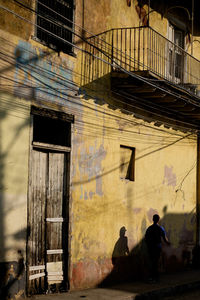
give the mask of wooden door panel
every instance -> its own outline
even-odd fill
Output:
[[[45,278],[44,280],[45,272],[45,224],[44,220],[45,212],[45,201],[47,194],[46,180],[47,176],[47,166],[48,158],[47,153],[35,150],[33,150],[32,153],[31,171],[30,186],[29,184],[30,192],[29,217],[30,235],[28,244],[29,250],[28,262],[29,268],[29,293],[34,294],[45,290]]]
[[[48,185],[49,189],[48,191],[47,206],[47,220],[52,220],[47,222],[47,237],[46,235],[47,243],[47,264],[48,280],[49,284],[61,282],[63,278],[63,250],[62,235],[63,213],[63,201],[64,195],[63,193],[64,189],[65,167],[65,154],[61,153],[49,153],[49,181]]]
[[[63,280],[67,278],[67,266],[63,266],[63,262],[67,263],[67,258],[63,259],[63,253],[68,253],[63,245],[67,246],[67,242],[63,242],[63,228],[67,239],[66,222],[67,211],[66,204],[66,191],[67,187],[66,182],[66,165],[68,161],[65,153],[50,152],[49,150],[33,150],[32,153],[30,183],[30,193],[29,214],[30,234],[28,243],[29,261],[29,270],[28,274],[29,286],[28,285],[29,294],[34,294],[41,293],[51,288],[51,286],[56,284],[56,290],[60,289],[60,283],[63,283]]]

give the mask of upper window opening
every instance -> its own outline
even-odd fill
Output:
[[[126,146],[120,145],[120,177],[131,181],[135,181],[135,148]]]
[[[68,147],[72,146],[70,144],[71,139],[70,135],[71,129],[71,124],[70,122],[66,122],[59,119],[53,119],[46,117],[37,115],[33,115],[33,142],[38,142],[48,144],[64,146]]]
[[[38,39],[47,45],[51,48],[57,51],[61,51],[68,54],[72,53],[73,49],[72,45],[68,44],[67,42],[72,43],[73,39],[72,31],[73,27],[73,17],[74,9],[73,0],[37,0],[37,29],[36,34]]]

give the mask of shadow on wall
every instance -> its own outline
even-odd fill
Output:
[[[170,246],[163,244],[161,258],[160,256],[159,269],[160,273],[169,273],[184,270],[192,267],[196,268],[200,268],[200,249],[195,244],[195,239],[196,233],[195,229],[196,225],[196,214],[167,214],[160,220],[159,224],[165,228],[168,238],[171,242]],[[101,287],[108,286],[117,283],[128,281],[147,280],[149,274],[150,262],[144,237],[130,252],[127,249],[128,237],[126,237],[126,242],[120,236],[114,247],[112,259],[113,268],[111,272],[99,285]],[[186,229],[188,228],[194,228],[192,229]]]
[[[7,178],[5,177],[7,158],[11,157],[11,153],[15,145],[16,141],[18,141],[20,137],[21,132],[29,123],[29,117],[24,117],[23,121],[16,127],[13,135],[13,139],[8,143],[6,147],[2,143],[2,137],[0,140],[0,299],[13,299],[15,295],[19,297],[25,295],[25,283],[24,260],[24,253],[25,249],[16,249],[18,257],[17,261],[6,261],[6,255],[7,251],[15,249],[10,249],[6,247],[5,241],[7,237],[5,234],[6,230],[5,226],[5,221],[6,215],[16,208],[16,203],[10,206],[9,206],[7,202],[7,206],[5,205],[6,201],[6,192],[7,188],[6,183]],[[5,124],[3,125],[3,123],[10,113],[9,108],[10,103],[6,103],[9,109],[0,108],[0,136],[3,137],[5,128]],[[15,241],[19,241],[26,240],[26,227],[24,229],[12,235],[12,237]],[[12,111],[17,113],[17,104],[15,107],[15,103],[12,103]]]

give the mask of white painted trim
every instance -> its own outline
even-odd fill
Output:
[[[45,265],[40,265],[38,266],[31,266],[29,267],[29,271],[43,270],[45,269]]]
[[[48,276],[61,275],[63,275],[63,271],[59,272],[57,272],[51,271],[53,272],[48,272]]]
[[[47,254],[62,254],[63,253],[63,249],[57,249],[53,250],[47,250]]]
[[[64,220],[61,216],[61,218],[46,218],[46,221],[49,222],[64,222]]]
[[[43,272],[41,273],[40,273],[32,275],[29,276],[29,280],[33,280],[38,278],[46,276],[45,275],[45,273]]]
[[[63,276],[59,275],[55,276],[57,275],[53,276],[51,276],[49,277],[48,275],[48,281],[62,281],[63,280]]]
[[[71,148],[69,147],[57,145],[45,143],[36,142],[32,142],[33,147],[35,147],[43,149],[50,149],[62,152],[71,152]]]

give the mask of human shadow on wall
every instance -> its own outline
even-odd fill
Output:
[[[160,221],[160,225],[164,227],[168,237],[171,242],[171,246],[165,245],[162,246],[162,252],[159,264],[159,273],[171,273],[186,270],[193,268],[200,268],[200,249],[195,244],[195,236],[196,234],[195,229],[196,215],[193,213],[177,214],[166,214]],[[119,283],[127,282],[142,281],[146,282],[149,275],[150,264],[151,264],[148,253],[146,243],[143,236],[141,241],[132,249],[129,254],[125,253],[117,259],[115,259],[115,255],[112,256],[113,270],[102,281],[98,286],[101,287],[112,286]],[[119,240],[115,243],[113,254],[115,254],[119,244]]]
[[[114,249],[112,255],[112,263],[114,267],[113,271],[113,276],[117,278],[120,275],[118,274],[123,274],[123,277],[126,271],[128,262],[127,257],[129,254],[128,242],[128,238],[125,235],[126,229],[124,226],[120,228],[119,237],[119,238],[115,244]]]

